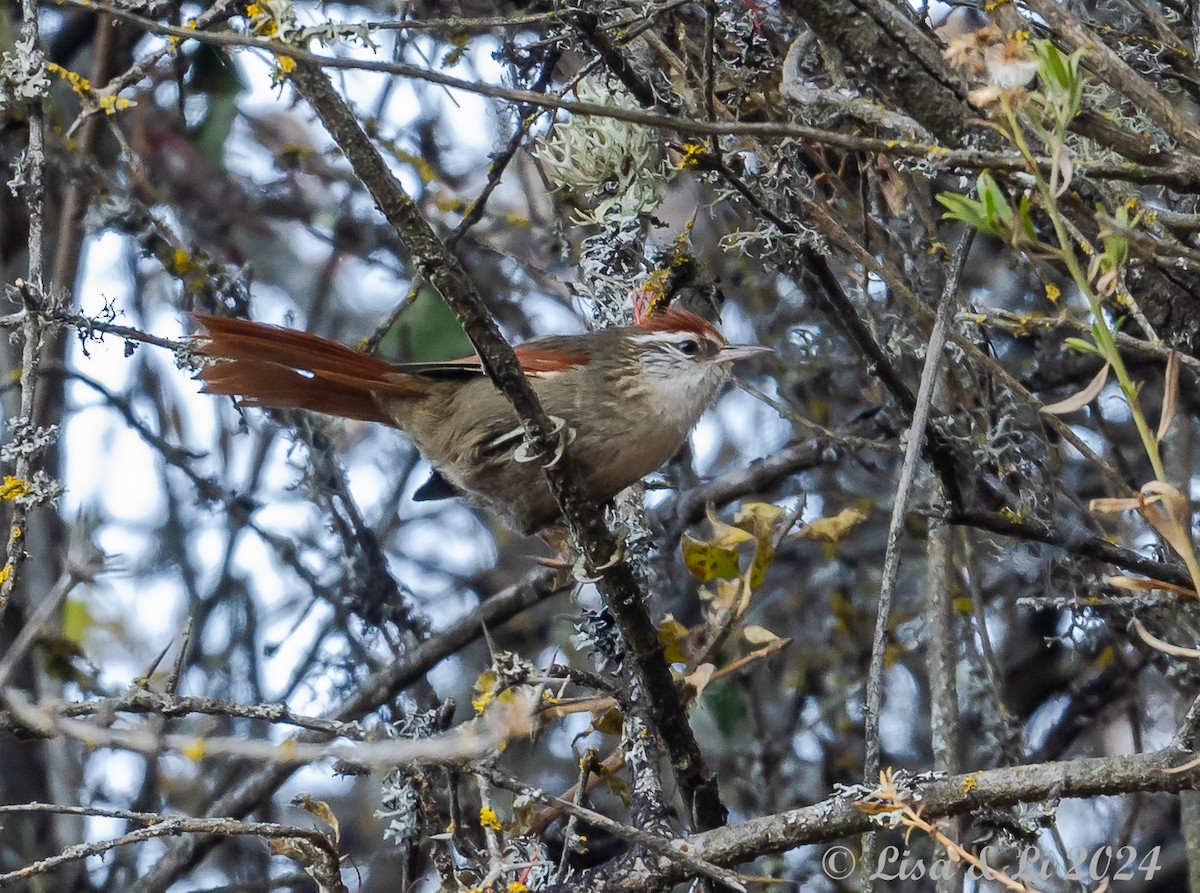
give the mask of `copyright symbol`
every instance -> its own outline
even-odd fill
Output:
[[[856,859],[854,854],[847,846],[835,845],[824,852],[822,859],[822,868],[827,877],[834,880],[843,880],[849,877],[856,870]]]

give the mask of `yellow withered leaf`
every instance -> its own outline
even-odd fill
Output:
[[[856,508],[846,508],[834,516],[817,519],[803,526],[798,534],[800,538],[816,542],[833,543],[841,542],[855,527],[867,518],[867,514]]]
[[[593,718],[592,725],[593,729],[603,734],[617,735],[620,734],[623,727],[623,715],[620,710],[614,708],[610,708],[600,715]]]
[[[751,532],[755,538],[760,540],[773,537],[777,531],[779,524],[787,517],[787,512],[782,508],[771,503],[755,502],[744,503],[735,516],[735,523],[738,527]]]
[[[706,509],[706,516],[713,530],[713,535],[709,542],[722,548],[731,548],[754,539],[753,534],[738,526],[728,524],[721,520],[715,511],[714,505],[709,504]]]
[[[751,625],[746,627],[742,630],[742,634],[746,641],[754,645],[761,645],[779,640],[778,636],[766,628],[759,625]]]
[[[299,806],[328,826],[333,831],[333,840],[335,844],[340,840],[340,824],[330,805],[326,801],[312,799],[308,793],[302,793],[292,801],[293,805]]]
[[[773,560],[776,552],[775,543],[782,534],[781,527],[786,521],[788,514],[784,509],[769,503],[752,502],[745,504],[735,517],[735,521],[739,526],[752,532],[756,542],[755,551],[747,578],[750,592],[756,591],[761,585],[766,572]]]
[[[668,663],[682,663],[687,661],[687,657],[682,647],[683,642],[689,634],[689,630],[669,613],[658,626],[657,637],[664,650],[665,658]]]

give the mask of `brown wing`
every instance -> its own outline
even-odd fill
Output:
[[[514,352],[527,376],[552,372],[588,363],[589,355],[578,336],[552,336],[533,340],[514,347]],[[465,378],[483,374],[482,364],[478,355],[449,361],[395,364],[392,368],[396,371],[405,374],[435,378]]]

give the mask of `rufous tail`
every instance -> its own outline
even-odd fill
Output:
[[[399,398],[419,396],[424,386],[415,377],[398,371],[391,364],[333,341],[309,333],[240,319],[197,314],[193,317],[206,331],[196,353],[220,361],[205,367],[199,374],[206,392],[238,397],[240,405],[270,408],[304,409],[336,416],[395,425],[394,419],[381,408],[375,397]]]

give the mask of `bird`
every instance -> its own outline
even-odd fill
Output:
[[[310,333],[249,320],[196,313],[193,317],[203,330],[195,353],[207,360],[198,374],[205,392],[236,397],[240,406],[306,410],[403,429],[434,468],[433,477],[413,495],[418,500],[458,496],[496,515],[508,527],[522,534],[537,533],[561,522],[560,512],[540,466],[526,455],[523,431],[509,402],[485,374],[478,356],[444,362],[393,363]],[[760,345],[731,345],[715,326],[691,311],[670,306],[634,324],[583,333],[534,338],[513,349],[545,412],[558,425],[589,498],[603,503],[664,465],[679,449],[737,362],[771,351]]]

